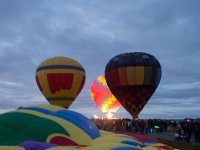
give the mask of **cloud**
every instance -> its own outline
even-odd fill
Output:
[[[20,83],[14,82],[6,81],[0,81],[0,85],[5,86],[24,86]]]
[[[198,116],[192,113],[192,109],[197,110],[199,106],[197,104],[200,97],[199,92],[200,87],[199,80],[200,70],[198,69],[200,65],[199,57],[200,53],[200,42],[199,44],[200,33],[199,8],[200,2],[194,0],[171,1],[149,0],[148,2],[143,0],[137,1],[126,0],[126,2],[122,2],[117,0],[105,1],[100,0],[92,1],[67,1],[63,0],[59,1],[49,0],[40,1],[26,0],[20,0],[16,2],[1,0],[0,3],[0,68],[1,72],[0,77],[0,82],[1,108],[15,108],[21,105],[35,104],[40,102],[47,103],[45,99],[38,89],[35,80],[35,71],[38,65],[44,60],[50,57],[59,56],[65,56],[73,58],[81,63],[86,71],[86,83],[83,90],[76,100],[72,105],[72,108],[80,110],[84,113],[91,108],[92,112],[96,109],[90,97],[89,90],[90,85],[100,74],[104,74],[105,66],[112,57],[121,53],[132,51],[141,51],[153,54],[160,61],[162,68],[162,78],[159,87],[141,113],[141,116],[145,116],[145,111],[159,107],[158,111],[151,112],[153,116],[162,113],[178,109],[180,113],[176,114],[172,113],[170,117],[185,116],[185,105],[190,109],[186,112],[192,116]],[[126,111],[122,108],[117,115],[119,116],[130,117]]]

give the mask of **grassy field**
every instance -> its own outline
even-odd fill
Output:
[[[160,141],[160,142],[169,146],[171,146],[181,150],[200,150],[200,146],[196,145],[194,145],[187,143],[183,142],[175,141],[166,140],[158,138]]]

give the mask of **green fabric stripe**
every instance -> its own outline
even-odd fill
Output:
[[[64,100],[68,101],[72,101],[76,98],[72,97],[47,97],[46,99],[49,101],[57,100],[58,101],[63,101]]]
[[[15,145],[20,143],[26,140],[45,141],[47,137],[51,134],[56,133],[60,133],[65,135],[69,135],[69,133],[59,124],[58,123],[46,118],[42,118],[31,114],[19,112],[14,112],[10,113],[7,113],[0,115],[0,121],[1,127],[0,134],[1,136],[0,141],[0,145]],[[4,127],[1,126],[5,125]],[[5,130],[2,129],[7,129]]]

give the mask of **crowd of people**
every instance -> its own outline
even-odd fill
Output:
[[[178,140],[180,140],[190,142],[191,137],[193,134],[195,141],[196,142],[200,143],[200,122],[199,120],[195,120],[185,119],[186,120],[182,120],[179,122],[179,126],[180,126],[178,131],[179,132],[175,134],[175,138]]]
[[[200,142],[200,120],[190,120],[186,119],[180,120],[173,120],[153,119],[144,119],[146,120],[140,119],[136,120],[130,119],[99,119],[91,118],[91,119],[96,125],[99,129],[108,131],[121,132],[128,132],[146,134],[152,134],[156,132],[157,133],[167,132],[170,130],[175,132],[175,138],[178,140],[183,140],[189,142],[190,142],[191,136],[194,136],[195,140],[195,142]]]
[[[166,132],[169,125],[170,126],[176,126],[174,123],[168,120],[153,119],[143,120],[122,119],[96,119],[92,118],[92,121],[96,124],[99,129],[110,131],[127,132],[139,132],[142,134],[146,134],[156,132]]]

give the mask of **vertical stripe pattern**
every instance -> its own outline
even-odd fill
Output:
[[[38,67],[36,71],[36,81],[38,86],[40,90],[48,101],[52,104],[55,105],[59,105],[63,107],[68,108],[72,103],[83,88],[85,81],[85,71],[81,64],[74,60],[70,58],[64,57],[54,57],[46,60],[41,63]]]
[[[158,60],[152,55],[146,53],[138,52],[126,53],[118,55],[114,57],[107,63],[105,71],[105,75],[108,86],[111,91],[128,112],[134,117],[136,117],[143,108],[144,106],[148,101],[156,89],[160,81],[162,72],[161,66]]]
[[[104,75],[101,75],[91,84],[90,91],[91,96],[95,104],[102,112],[107,114],[108,113],[115,113],[119,108],[120,103],[118,101],[115,97],[110,91],[108,87],[106,82],[105,77]]]

